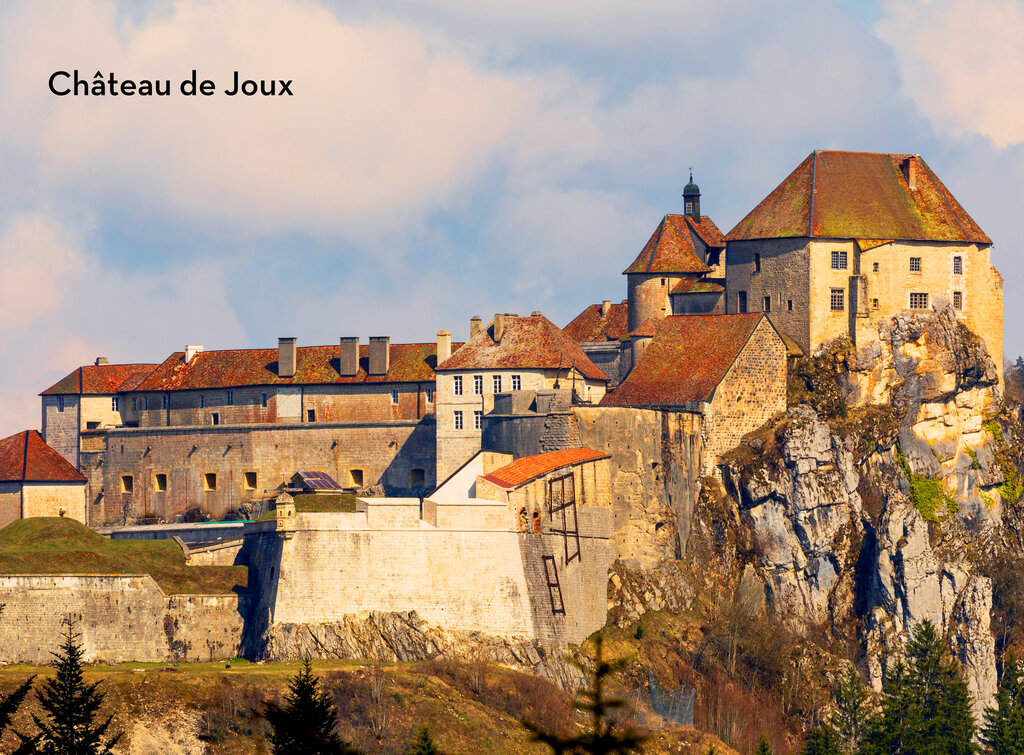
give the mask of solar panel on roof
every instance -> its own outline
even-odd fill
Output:
[[[304,471],[299,471],[298,474],[304,483],[312,490],[341,490],[341,486],[327,473],[319,470],[306,470]]]

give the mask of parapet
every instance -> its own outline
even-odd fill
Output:
[[[475,498],[449,499],[437,500],[429,498],[423,500],[423,521],[439,529],[461,531],[511,531],[515,529],[515,518],[506,502]]]
[[[356,511],[365,513],[368,529],[418,529],[420,525],[420,498],[357,498]]]

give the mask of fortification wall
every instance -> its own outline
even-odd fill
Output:
[[[64,616],[73,616],[81,633],[85,661],[115,663],[130,661],[210,661],[238,656],[242,635],[242,608],[237,595],[166,595],[149,575],[0,575],[0,602],[6,605],[0,617],[0,662],[50,663],[50,652],[60,645]]]

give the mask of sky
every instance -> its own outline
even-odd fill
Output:
[[[1024,265],[1016,251],[1024,237],[1024,0],[716,0],[558,0],[350,0],[4,1],[0,12],[0,437],[40,425],[39,391],[102,354],[113,363],[159,361],[190,343],[212,349],[276,346],[278,336],[296,336],[300,345],[335,344],[340,336],[390,335],[393,342],[433,340],[441,328],[464,340],[472,315],[539,310],[562,326],[590,303],[625,298],[625,270],[665,213],[680,212],[690,166],[702,192],[702,209],[726,233],[815,148],[919,153],[994,241],[993,260],[1005,278],[1005,354],[1024,354]],[[77,69],[83,77],[172,80],[169,97],[55,96],[46,85],[53,71]],[[226,96],[235,70],[246,80],[291,80],[292,96]],[[193,72],[216,83],[216,95],[185,97],[175,87]]]

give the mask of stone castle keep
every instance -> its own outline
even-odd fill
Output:
[[[295,338],[280,338],[276,348],[211,351],[190,344],[158,364],[108,364],[106,358],[76,369],[42,393],[42,434],[20,433],[0,442],[0,525],[28,515],[70,516],[94,527],[180,520],[184,516],[245,520],[275,502],[275,518],[239,525],[231,547],[196,556],[196,563],[242,563],[250,567],[250,590],[210,602],[164,595],[144,578],[93,577],[89,586],[68,577],[0,578],[0,600],[25,621],[41,621],[45,611],[33,602],[61,590],[70,602],[101,592],[112,609],[95,627],[139,601],[131,630],[95,640],[94,656],[112,660],[178,656],[198,659],[242,652],[276,658],[306,652],[356,653],[354,617],[409,614],[451,632],[477,632],[552,646],[580,642],[605,623],[607,570],[615,558],[640,567],[685,554],[688,522],[704,475],[715,475],[719,457],[786,407],[787,366],[840,336],[859,346],[878,338],[878,324],[900,313],[948,308],[983,341],[998,368],[1002,366],[1002,279],[990,262],[990,240],[919,156],[815,151],[726,235],[701,210],[701,193],[692,178],[684,191],[684,213],[666,215],[624,273],[627,298],[589,306],[562,329],[539,312],[472,318],[463,343],[442,329],[433,343],[395,344],[387,337],[342,336],[334,346],[301,346]],[[298,513],[281,492],[309,470],[360,496],[357,512]],[[145,638],[167,615],[181,632],[155,643]],[[215,626],[220,640],[201,640]]]

